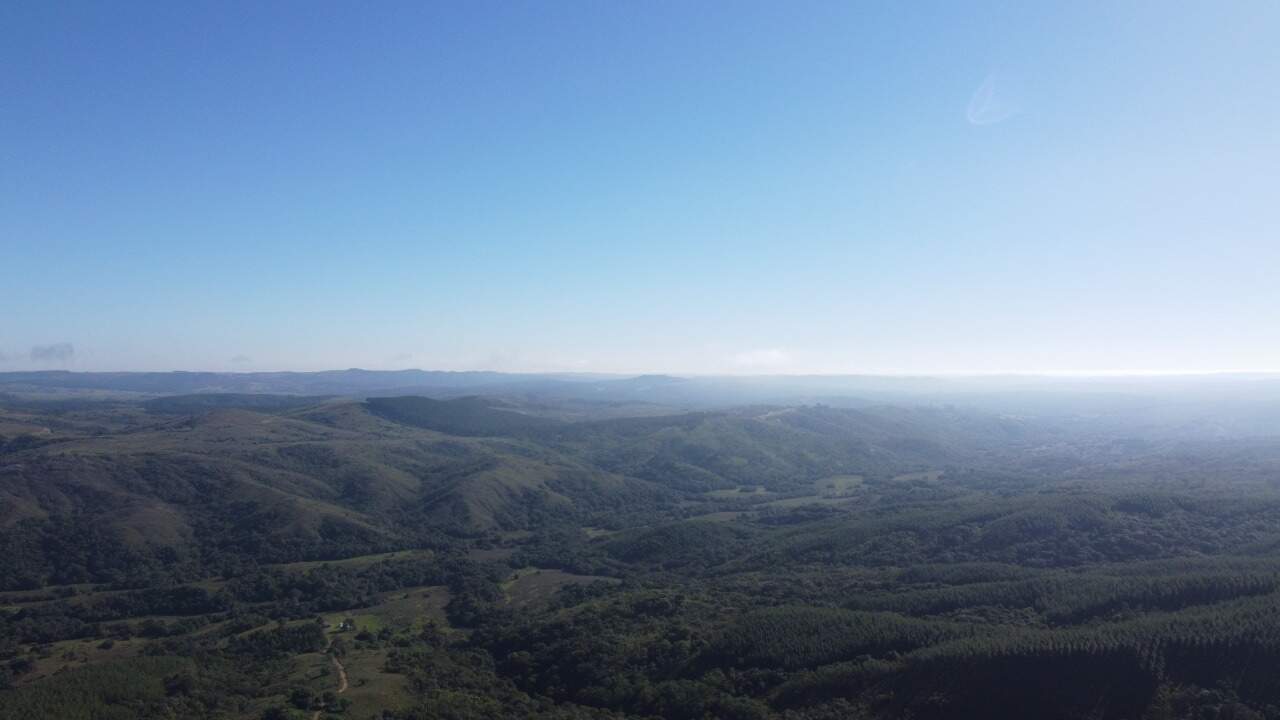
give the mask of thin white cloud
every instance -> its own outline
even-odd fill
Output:
[[[966,117],[969,123],[976,126],[994,125],[1009,119],[1020,113],[1022,109],[1018,102],[1007,78],[993,73],[987,76],[971,97],[966,112]]]
[[[778,368],[789,364],[792,359],[791,353],[779,348],[768,348],[751,350],[735,354],[730,360],[736,366],[742,368]]]

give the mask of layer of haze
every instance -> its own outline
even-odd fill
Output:
[[[628,3],[624,2],[286,3],[58,3],[17,0],[0,8],[0,368],[256,370],[342,367],[738,373],[916,373],[1280,370],[1280,194],[1280,3]]]

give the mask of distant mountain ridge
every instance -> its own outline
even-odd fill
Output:
[[[51,371],[0,373],[0,389],[47,388],[96,390],[165,395],[203,393],[258,393],[322,395],[327,394],[352,394],[393,389],[399,387],[446,388],[471,387],[500,382],[514,376],[485,371],[463,372],[411,370],[375,371],[349,369],[317,372],[253,372],[241,373],[176,371],[172,372],[89,372]]]
[[[502,400],[473,396],[443,400],[414,396],[359,400],[280,395],[196,394],[151,399],[29,408],[0,406],[0,549],[29,562],[8,568],[10,590],[53,575],[62,538],[73,537],[82,557],[59,577],[66,582],[105,581],[103,552],[134,558],[126,564],[138,572],[162,572],[167,558],[179,557],[195,571],[209,571],[211,558],[250,557],[262,563],[322,559],[422,546],[441,533],[533,530],[557,521],[587,522],[594,514],[627,511],[636,518],[746,487],[763,487],[774,493],[808,493],[819,478],[850,475],[890,476],[915,469],[935,468],[972,456],[987,446],[1044,436],[1014,421],[937,409],[739,408],[731,411],[569,421],[532,414]],[[17,537],[38,540],[36,545],[11,546]]]
[[[1159,426],[1190,437],[1204,434],[1264,436],[1280,434],[1280,375],[1250,374],[1086,378],[1031,376],[924,377],[848,375],[677,376],[656,374],[636,375],[409,370],[385,371],[351,369],[315,372],[116,372],[106,373],[54,371],[0,373],[0,398],[18,401],[119,399],[144,400],[179,395],[275,395],[356,398],[420,396],[443,400],[477,395],[524,406],[553,405],[562,419],[656,415],[756,405],[827,405],[849,408],[870,408],[878,405],[955,406],[1019,417],[1071,419],[1096,427],[1148,429]],[[189,403],[204,404],[192,396]]]

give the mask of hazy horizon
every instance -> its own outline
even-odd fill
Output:
[[[312,374],[358,372],[393,374],[398,373],[489,374],[514,377],[566,377],[627,379],[647,377],[669,377],[679,379],[861,379],[967,381],[1035,380],[1062,381],[1245,379],[1280,379],[1280,371],[1222,371],[1200,372],[1158,371],[1072,372],[996,372],[974,373],[929,372],[909,373],[879,372],[734,372],[712,373],[641,370],[632,371],[514,370],[500,370],[482,367],[457,369],[426,367],[370,368],[353,367],[309,369],[281,368],[216,370],[201,368],[84,370],[71,368],[0,369],[0,375],[33,373],[116,374],[195,374],[207,373],[227,375],[280,374]]]

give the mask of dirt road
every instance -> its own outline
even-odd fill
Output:
[[[339,679],[338,687],[336,692],[339,694],[344,693],[348,688],[348,677],[345,668],[339,659],[335,656],[331,656],[331,659],[338,673]]]
[[[343,694],[348,688],[348,677],[344,666],[336,655],[331,654],[330,659],[338,674],[338,686],[336,690],[336,694]],[[315,710],[312,716],[312,720],[319,720],[324,710]],[[328,649],[326,647],[326,653],[332,648],[332,640]]]

